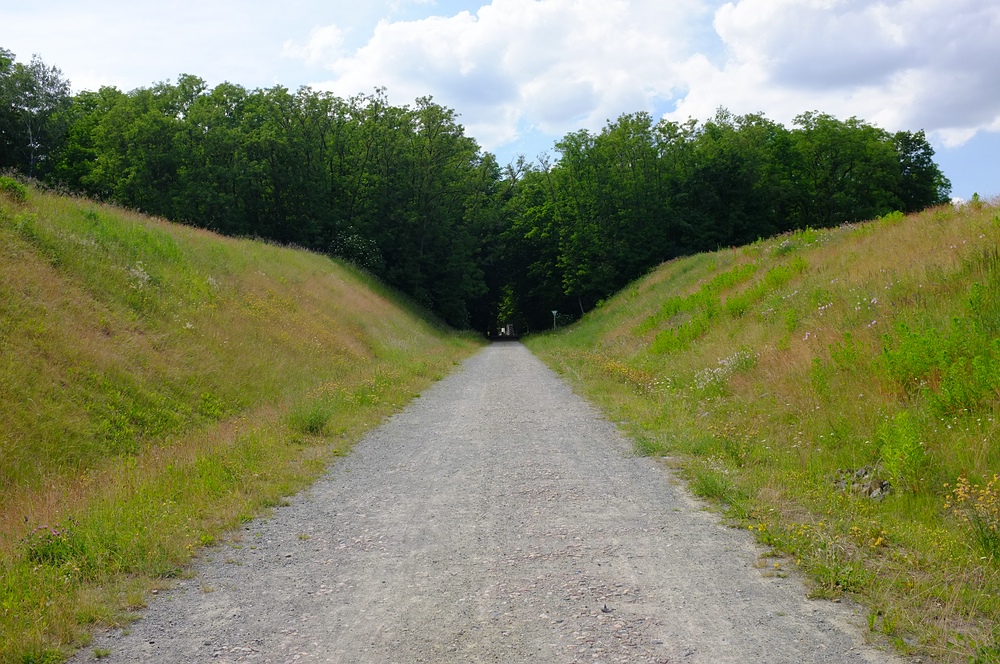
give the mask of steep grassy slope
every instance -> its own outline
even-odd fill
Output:
[[[199,546],[211,544],[223,531],[303,486],[366,430],[469,354],[477,343],[435,327],[362,276],[319,255],[227,238],[83,201],[31,191],[24,202],[0,190],[0,662],[59,662],[69,647],[86,642],[89,625],[124,620],[123,610],[142,605],[147,592],[178,572]]]
[[[805,231],[748,246],[672,261],[631,286],[573,327],[529,340],[530,346],[633,435],[643,452],[669,457],[686,474],[694,491],[717,502],[739,523],[776,551],[766,566],[779,575],[788,564],[798,564],[812,580],[816,596],[852,593],[870,608],[869,626],[905,651],[925,653],[956,661],[1000,660],[1000,443],[998,437],[1000,382],[1000,210],[979,204],[958,209],[942,208],[905,218],[901,215],[827,231]]]

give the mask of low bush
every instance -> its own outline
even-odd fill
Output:
[[[22,203],[27,200],[28,191],[26,187],[11,177],[5,176],[0,176],[0,194],[17,203]]]

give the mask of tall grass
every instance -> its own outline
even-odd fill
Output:
[[[309,482],[368,429],[448,371],[477,344],[415,314],[415,309],[356,271],[315,254],[248,241],[231,239],[88,202],[27,190],[25,197],[0,195],[0,662],[55,662],[83,643],[94,624],[120,624],[156,588],[178,575],[197,550]]]
[[[629,431],[643,453],[669,456],[688,477],[695,492],[720,503],[735,522],[751,528],[761,541],[794,558],[811,579],[818,597],[850,593],[871,607],[870,626],[906,652],[930,654],[951,661],[995,661],[1000,607],[1000,564],[991,527],[998,527],[1000,448],[997,444],[1000,389],[1000,213],[996,205],[978,204],[960,208],[944,207],[908,217],[896,214],[868,223],[824,231],[807,230],[743,247],[673,261],[631,286],[572,328],[530,339],[528,345]]]

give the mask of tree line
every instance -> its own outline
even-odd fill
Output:
[[[555,144],[556,161],[543,154],[535,163],[522,158],[502,167],[466,133],[454,111],[423,97],[410,106],[392,106],[383,90],[346,99],[305,87],[293,92],[281,86],[251,90],[228,82],[212,87],[192,75],[126,92],[110,87],[74,94],[59,70],[35,57],[26,65],[0,47],[0,167],[103,200],[232,235],[252,236],[308,248],[353,262],[407,294],[452,325],[488,331],[510,321],[522,330],[550,326],[552,309],[576,317],[661,262],[681,255],[742,244],[790,230],[865,220],[897,210],[911,212],[948,201],[950,185],[933,160],[934,153],[922,131],[890,133],[858,119],[841,120],[818,112],[801,114],[789,129],[758,114],[738,116],[723,110],[704,123],[657,121],[646,113],[625,114],[598,132],[574,131]]]

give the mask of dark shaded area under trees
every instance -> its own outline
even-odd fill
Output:
[[[596,134],[582,129],[557,141],[558,162],[543,156],[536,165],[523,159],[503,168],[464,131],[455,112],[423,97],[412,106],[390,106],[383,91],[346,99],[304,88],[293,93],[282,87],[252,90],[226,82],[211,89],[195,75],[126,92],[107,87],[74,95],[60,71],[35,57],[26,66],[0,47],[0,166],[94,197],[230,235],[253,236],[323,252],[353,262],[432,310],[450,325],[488,331],[510,321],[521,331],[552,326],[551,309],[576,317],[661,262],[682,255],[745,243],[791,230],[861,221],[896,211],[911,212],[948,201],[950,184],[933,160],[934,153],[922,131],[890,133],[855,118],[844,121],[815,111],[798,116],[790,129],[757,114],[738,116],[723,110],[704,123],[656,121],[647,113],[625,114]]]

